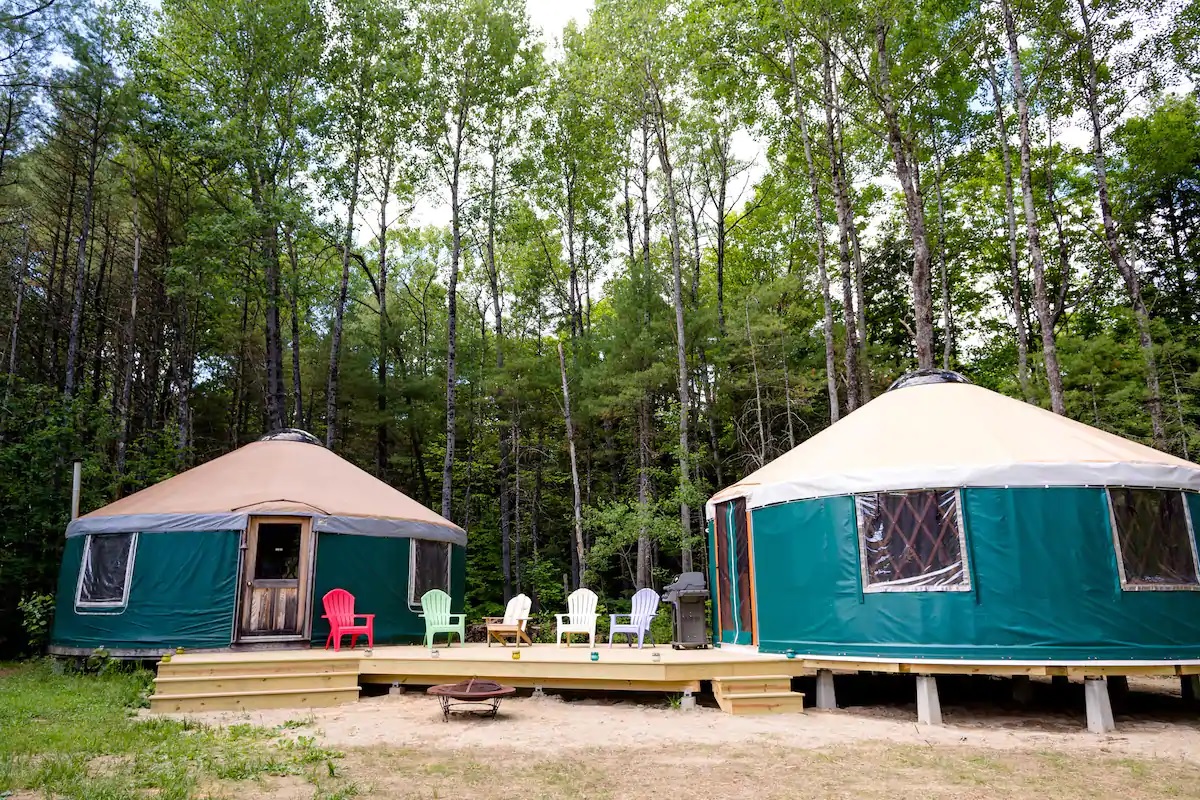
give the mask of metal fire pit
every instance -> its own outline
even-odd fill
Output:
[[[448,721],[451,710],[455,709],[480,716],[491,718],[495,717],[502,699],[515,693],[516,689],[511,686],[505,686],[493,681],[473,678],[469,680],[454,684],[443,684],[430,687],[427,693],[438,697],[443,714],[443,720]]]

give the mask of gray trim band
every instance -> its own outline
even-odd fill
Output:
[[[68,526],[66,534],[68,538],[93,534],[118,533],[177,533],[207,531],[241,531],[246,529],[249,517],[280,516],[305,516],[313,518],[313,530],[319,532],[355,535],[434,540],[464,546],[468,543],[466,533],[458,527],[416,520],[405,520],[288,512],[249,513],[241,512],[162,514],[141,514],[83,517],[72,521]]]

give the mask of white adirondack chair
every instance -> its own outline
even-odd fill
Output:
[[[594,649],[597,618],[596,608],[597,604],[597,594],[587,589],[578,589],[568,597],[568,612],[564,614],[556,614],[557,620],[556,643],[561,647],[564,634],[569,647],[571,634],[587,635],[589,639],[589,647]]]
[[[507,638],[513,638],[518,648],[523,639],[527,644],[532,645],[527,629],[531,608],[531,599],[524,594],[518,594],[511,599],[506,607],[504,616],[498,618],[494,617],[486,618],[485,622],[487,626],[487,639],[489,648],[493,639],[507,646]]]
[[[627,638],[627,644],[632,645],[633,636],[637,637],[638,648],[642,649],[644,636],[650,632],[650,625],[656,614],[660,599],[658,594],[650,588],[643,588],[634,595],[630,614],[612,614],[609,635],[609,647],[612,647],[614,634],[625,634]],[[619,618],[628,618],[628,623],[618,623]],[[656,645],[652,633],[650,633],[651,645]]]

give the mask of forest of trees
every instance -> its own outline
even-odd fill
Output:
[[[69,508],[71,461],[84,461],[84,511],[287,426],[311,430],[332,449],[468,529],[468,610],[489,612],[518,590],[553,608],[578,583],[613,599],[705,563],[703,499],[864,404],[913,367],[949,367],[986,386],[1191,459],[1200,446],[1200,101],[1200,2],[1124,0],[597,0],[586,25],[545,32],[533,28],[522,0],[3,0],[0,4],[0,385],[0,651],[22,647],[16,601],[54,588]]]

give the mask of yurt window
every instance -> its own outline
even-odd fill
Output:
[[[77,590],[76,605],[85,608],[104,608],[123,607],[127,601],[136,545],[136,533],[120,533],[116,534],[93,534],[86,537]]]
[[[1126,589],[1151,589],[1200,588],[1195,543],[1185,498],[1182,492],[1148,489],[1110,488],[1108,492],[1122,585]]]
[[[881,492],[856,495],[864,591],[869,592],[900,591],[968,591],[970,585],[958,490],[950,489],[901,492]]]
[[[421,596],[434,588],[450,593],[450,545],[444,542],[412,538],[410,550],[409,602],[411,607],[419,609]]]

